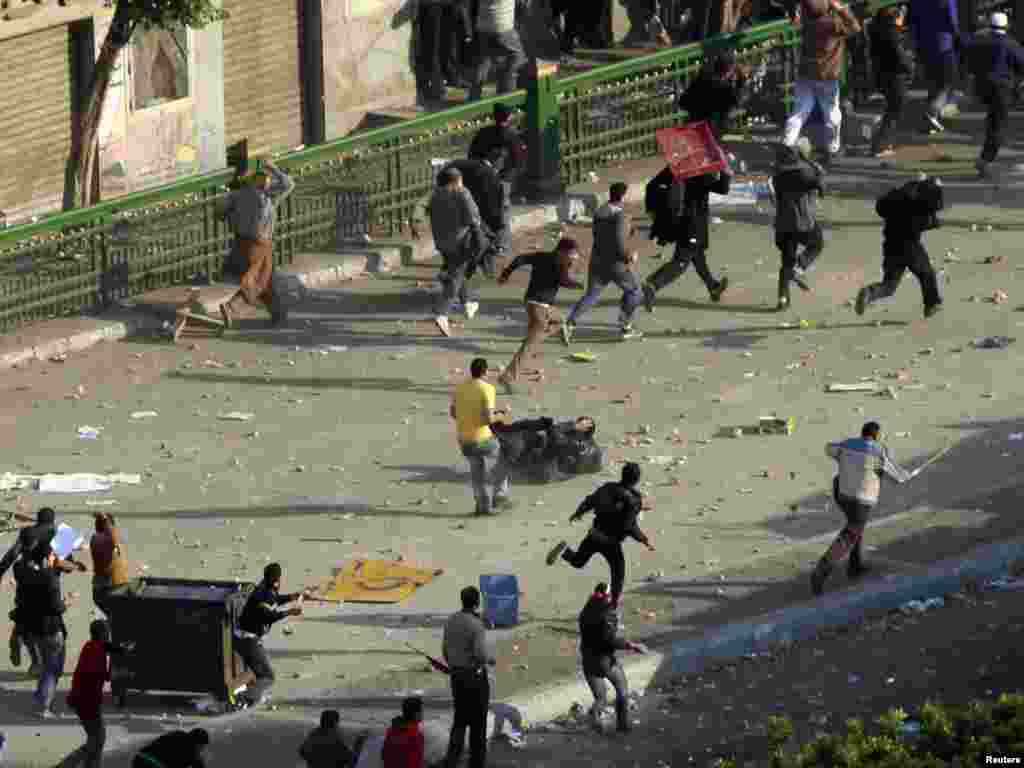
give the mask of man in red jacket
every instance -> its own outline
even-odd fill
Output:
[[[110,678],[108,653],[109,629],[105,621],[97,620],[90,625],[90,638],[81,651],[67,698],[68,705],[76,711],[87,737],[86,743],[62,761],[58,768],[71,768],[78,766],[97,768],[101,766],[106,734],[102,711],[103,690],[105,684]]]
[[[425,742],[423,733],[420,725],[423,718],[423,700],[419,697],[409,697],[402,702],[402,716],[394,719],[386,734],[381,761],[382,768],[424,768]]]

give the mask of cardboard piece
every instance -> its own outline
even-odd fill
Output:
[[[826,392],[831,393],[866,392],[875,392],[880,389],[880,385],[876,382],[862,382],[854,384],[842,384],[836,383],[828,384],[826,388]]]
[[[362,603],[397,603],[406,599],[420,587],[429,583],[435,578],[443,574],[443,569],[427,569],[411,567],[400,562],[360,559],[346,563],[342,568],[335,570],[333,578],[322,592],[323,598],[329,601],[338,601]]]

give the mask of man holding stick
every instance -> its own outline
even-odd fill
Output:
[[[825,450],[827,455],[838,462],[838,472],[833,482],[833,497],[844,513],[848,522],[820,560],[811,576],[812,591],[817,597],[822,594],[825,583],[834,567],[849,553],[848,574],[851,580],[858,579],[868,570],[861,558],[862,536],[868,520],[878,502],[882,476],[887,476],[901,485],[917,476],[931,462],[913,471],[909,471],[896,464],[890,459],[887,448],[881,443],[882,432],[879,423],[872,421],[863,426],[860,438],[851,438],[841,442],[827,444]]]

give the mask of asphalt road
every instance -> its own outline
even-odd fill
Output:
[[[24,509],[53,504],[62,519],[87,531],[91,513],[102,507],[118,515],[137,574],[257,580],[267,561],[282,562],[286,589],[325,581],[336,565],[356,556],[394,557],[446,571],[400,606],[310,607],[289,636],[275,629],[269,640],[283,706],[303,707],[365,691],[424,689],[437,685],[401,642],[437,649],[443,618],[457,607],[459,589],[485,573],[514,573],[520,579],[525,629],[515,638],[501,635],[498,697],[575,669],[574,617],[594,583],[608,576],[600,559],[581,572],[542,566],[545,551],[560,538],[579,539],[586,529],[566,522],[580,499],[606,477],[581,477],[560,485],[516,487],[517,508],[494,519],[474,520],[468,478],[447,412],[451,389],[477,354],[505,363],[523,335],[525,269],[505,287],[485,286],[480,315],[448,341],[439,337],[427,318],[430,298],[424,291],[437,267],[416,267],[318,292],[283,331],[269,331],[256,318],[229,336],[175,348],[149,338],[99,346],[63,361],[34,364],[4,376],[0,411],[0,469],[15,472],[123,472],[143,474],[142,484],[91,496],[22,496]],[[945,271],[946,310],[923,322],[919,288],[910,277],[891,303],[859,319],[847,305],[861,284],[880,275],[880,231],[870,203],[848,195],[825,201],[829,243],[808,295],[796,293],[792,312],[773,312],[778,261],[766,212],[724,213],[712,236],[711,266],[734,284],[720,305],[712,305],[693,273],[664,293],[655,314],[637,317],[646,338],[621,344],[614,335],[616,297],[611,293],[580,328],[573,349],[597,353],[596,363],[572,363],[554,339],[536,363],[543,376],[510,402],[515,415],[593,416],[613,461],[641,461],[650,502],[643,522],[659,551],[629,547],[627,627],[640,637],[663,638],[784,601],[806,599],[806,570],[840,522],[825,500],[833,469],[823,443],[854,434],[868,418],[881,420],[897,458],[913,467],[953,440],[953,451],[916,483],[887,491],[879,516],[892,519],[867,535],[884,570],[911,569],[1015,530],[1015,479],[1024,462],[1020,449],[1019,345],[994,350],[971,347],[982,336],[1016,336],[1022,292],[1013,231],[971,231],[970,222],[1014,223],[1014,199],[998,210],[981,200],[950,211],[959,224],[926,236],[934,263]],[[29,683],[0,658],[0,684],[15,757],[54,757],[78,739],[72,722],[59,722],[60,739],[29,724]],[[137,716],[114,728],[114,739],[158,730],[162,714],[191,713],[190,698],[137,697]],[[70,576],[70,648],[81,646],[92,607],[87,576]],[[798,419],[794,435],[734,438],[731,431],[772,413]],[[869,394],[827,394],[827,382],[855,383],[869,376],[894,389],[896,399]],[[659,265],[649,242],[637,236],[643,274]],[[520,237],[516,249],[538,247],[549,234]],[[102,427],[97,440],[79,439],[81,426]],[[230,412],[252,413],[247,423],[220,420]],[[566,229],[587,244],[585,226]],[[580,294],[563,290],[562,305]],[[999,289],[1008,300],[989,301]]]

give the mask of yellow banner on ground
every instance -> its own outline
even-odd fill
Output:
[[[369,603],[397,603],[406,599],[418,588],[427,584],[443,573],[443,569],[431,569],[415,568],[401,562],[378,560],[360,559],[345,564],[342,568],[335,570],[333,578],[322,592],[323,598],[330,601]]]

